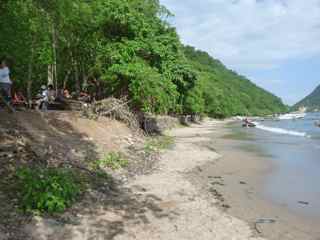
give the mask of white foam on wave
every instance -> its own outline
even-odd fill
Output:
[[[279,134],[286,135],[290,135],[294,136],[305,137],[309,138],[309,135],[308,137],[307,133],[295,131],[283,129],[281,128],[268,127],[255,122],[253,123],[256,124],[256,128],[266,131],[267,131]]]

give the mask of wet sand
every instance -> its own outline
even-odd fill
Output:
[[[320,240],[320,219],[295,215],[289,210],[286,205],[277,204],[264,197],[263,192],[266,176],[272,174],[276,167],[271,159],[272,156],[268,156],[258,149],[248,145],[248,140],[252,140],[233,132],[230,128],[226,127],[213,134],[211,144],[222,157],[215,162],[207,164],[193,171],[188,177],[197,187],[203,191],[212,193],[212,197],[220,199],[219,205],[221,209],[234,216],[248,222],[257,235],[273,240],[287,240],[291,239],[300,240]]]

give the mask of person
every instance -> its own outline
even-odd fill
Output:
[[[26,107],[27,105],[27,101],[25,97],[23,96],[22,92],[18,91],[19,92],[15,92],[13,95],[12,104],[15,105],[21,105]]]
[[[48,108],[49,102],[49,97],[47,88],[44,84],[43,86],[42,84],[40,94],[38,94],[39,96],[37,101],[38,109],[40,110],[44,110],[45,112]]]
[[[47,91],[48,98],[48,102],[54,102],[56,98],[56,93],[54,89],[54,87],[51,83],[50,85],[49,83]]]
[[[69,92],[67,88],[66,88],[63,90],[63,94],[64,98],[69,99],[72,97]]]
[[[247,119],[249,118],[245,118],[243,121],[243,127],[254,127],[257,125],[252,122]]]
[[[90,94],[85,91],[81,91],[83,92],[80,92],[80,95],[78,99],[83,102],[88,103],[92,102],[91,101],[91,97]]]
[[[9,103],[11,100],[11,89],[12,83],[10,77],[10,71],[7,65],[5,60],[3,59],[1,59],[0,62],[0,91],[6,95],[4,96]]]

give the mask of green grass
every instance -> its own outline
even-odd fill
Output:
[[[96,161],[92,163],[92,168],[95,169],[109,168],[113,170],[116,170],[127,167],[129,163],[129,162],[121,153],[117,152],[111,152],[107,154],[101,159],[97,160]]]

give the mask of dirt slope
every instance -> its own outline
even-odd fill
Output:
[[[24,166],[29,166],[43,164],[54,166],[60,166],[61,164],[70,163],[85,166],[91,161],[95,161],[108,151],[123,151],[142,138],[120,122],[104,118],[96,121],[80,118],[76,113],[68,112],[49,112],[45,113],[31,112],[18,112],[12,115],[1,110],[0,115],[0,202],[0,239],[31,239],[23,228],[31,219],[28,215],[19,214],[17,200],[13,192],[9,187],[14,180],[15,169]]]

